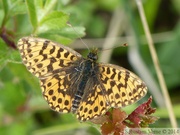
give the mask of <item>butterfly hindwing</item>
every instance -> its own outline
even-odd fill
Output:
[[[50,76],[39,81],[41,82],[41,87],[43,95],[47,101],[50,107],[54,110],[58,112],[61,112],[66,113],[71,111],[72,102],[75,92],[72,85],[75,80],[75,76],[74,78],[71,74],[73,73],[66,73],[63,71],[64,73],[58,73],[52,76]]]
[[[111,107],[107,105],[106,100],[105,98],[101,87],[100,84],[97,79],[93,78],[90,78],[87,84],[88,84],[85,90],[87,90],[83,97],[83,98],[79,106],[79,109],[77,111],[77,118],[82,121],[84,121],[92,119],[101,115],[105,113],[105,112]]]

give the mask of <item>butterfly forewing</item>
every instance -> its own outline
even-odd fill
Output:
[[[147,92],[147,88],[144,82],[138,78],[135,74],[121,67],[111,64],[101,64],[103,63],[99,64],[100,74],[100,78],[104,93],[105,93],[104,97],[105,96],[108,102],[111,107],[121,107],[129,105],[136,102],[137,101],[144,96]]]
[[[53,74],[56,70],[60,70],[61,68],[68,67],[72,65],[74,61],[76,61],[81,58],[81,55],[73,50],[69,48],[56,43],[49,40],[38,38],[28,37],[24,37],[18,41],[18,47],[20,51],[23,61],[29,71],[38,77],[41,77]]]

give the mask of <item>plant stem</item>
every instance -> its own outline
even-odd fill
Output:
[[[164,78],[160,67],[156,51],[155,50],[152,38],[150,32],[147,22],[144,12],[144,11],[141,0],[136,0],[136,2],[140,15],[140,16],[143,26],[147,40],[150,51],[152,58],[155,68],[157,75],[160,85],[161,88],[165,99],[165,101],[169,115],[172,127],[175,128],[177,128],[177,121],[176,121],[172,106],[172,105],[168,91],[167,86],[166,86]]]

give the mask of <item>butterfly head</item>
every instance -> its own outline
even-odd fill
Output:
[[[94,49],[90,52],[89,53],[87,56],[87,58],[93,61],[97,61],[98,57],[97,53],[98,51],[98,49]]]

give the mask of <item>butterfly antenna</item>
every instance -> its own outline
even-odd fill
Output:
[[[87,48],[90,53],[90,50],[88,46],[82,39],[79,35],[78,33],[72,25],[68,22],[67,25],[71,27],[74,31],[76,35]]]
[[[123,47],[127,47],[129,45],[126,43],[123,44],[118,46],[115,46],[111,48],[103,49],[99,51],[105,51],[114,49],[122,46]]]

